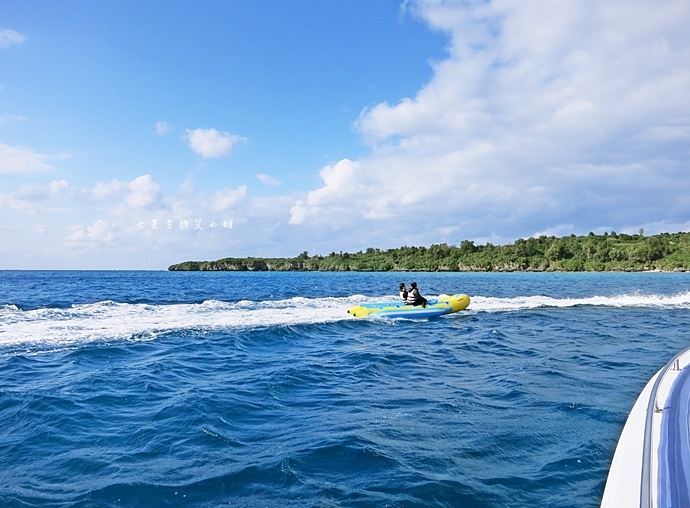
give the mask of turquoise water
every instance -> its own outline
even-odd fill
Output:
[[[645,382],[677,352],[690,346],[690,274],[639,273],[521,274],[65,272],[3,271],[0,277],[0,501],[7,507],[270,506],[398,507],[437,506],[598,506],[617,440],[628,413]],[[395,298],[398,282],[418,281],[424,296],[465,292],[473,298],[469,311],[432,320],[355,320],[345,312],[357,303]]]

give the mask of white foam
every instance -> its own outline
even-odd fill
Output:
[[[0,347],[29,343],[52,345],[66,345],[101,340],[148,340],[164,333],[186,330],[201,332],[211,331],[236,330],[254,327],[284,326],[322,323],[353,319],[347,312],[349,308],[365,301],[392,301],[391,296],[375,299],[358,295],[347,297],[330,297],[314,299],[298,297],[288,299],[256,302],[247,300],[234,303],[211,300],[198,304],[174,304],[164,305],[120,303],[109,301],[73,306],[65,309],[43,308],[23,311],[14,305],[0,306]],[[607,297],[599,296],[584,298],[555,298],[544,296],[521,296],[506,298],[471,296],[470,312],[505,312],[544,308],[561,308],[584,306],[670,308],[690,308],[690,292],[673,295],[631,294]]]
[[[523,296],[507,298],[500,298],[476,296],[471,297],[470,309],[474,311],[494,312],[523,310],[543,308],[565,308],[579,306],[623,307],[668,308],[690,308],[690,291],[673,295],[644,294],[640,293],[611,296],[596,296],[584,298],[554,298],[546,296]]]
[[[346,310],[366,299],[361,294],[345,298],[327,298],[311,299],[298,297],[284,300],[255,302],[247,301],[232,303],[212,300],[197,304],[173,304],[167,305],[131,304],[105,301],[92,304],[76,305],[66,309],[45,308],[23,311],[14,306],[0,307],[0,345],[31,343],[63,345],[108,339],[149,339],[165,333],[183,330],[211,331],[240,329],[261,326],[291,325],[329,322],[352,318]]]

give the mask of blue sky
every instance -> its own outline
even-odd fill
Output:
[[[462,2],[450,0],[258,2],[6,2],[0,24],[0,208],[0,268],[164,268],[176,261],[234,256],[293,256],[304,250],[314,253],[474,240],[503,243],[531,235],[644,230],[650,232],[690,230],[690,8],[685,1],[586,1]]]

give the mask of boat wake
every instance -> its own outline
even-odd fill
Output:
[[[364,300],[362,295],[344,298],[327,298],[312,299],[297,297],[284,300],[255,302],[246,300],[232,303],[212,300],[197,304],[171,304],[165,305],[120,303],[108,301],[73,306],[65,309],[53,308],[43,308],[32,310],[22,310],[13,305],[0,306],[0,346],[34,343],[64,345],[101,340],[133,339],[144,340],[154,338],[162,334],[179,331],[210,332],[228,330],[238,330],[256,327],[285,326],[332,322],[351,318],[346,311]]]
[[[346,313],[349,308],[373,299],[360,294],[346,297],[304,298],[300,297],[271,301],[253,301],[227,302],[211,300],[195,304],[135,304],[106,301],[89,304],[74,305],[68,308],[45,308],[23,310],[13,305],[0,306],[0,347],[26,344],[65,345],[104,340],[148,340],[170,332],[189,331],[198,333],[239,330],[258,327],[287,326],[325,323],[356,319]],[[469,309],[462,313],[503,312],[584,306],[664,308],[690,308],[690,291],[673,295],[633,294],[607,297],[599,296],[584,298],[553,298],[545,296],[522,296],[507,298],[472,296]],[[375,300],[392,301],[395,297],[387,296]]]
[[[673,295],[666,295],[635,293],[612,296],[595,296],[583,298],[554,298],[546,296],[530,296],[502,298],[475,296],[471,297],[471,304],[469,309],[478,312],[500,312],[547,308],[565,308],[583,306],[589,306],[619,308],[690,308],[690,291]]]

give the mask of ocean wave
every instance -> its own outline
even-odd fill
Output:
[[[671,295],[649,294],[638,293],[609,296],[596,296],[580,298],[556,298],[545,296],[522,296],[506,298],[475,296],[471,297],[470,310],[477,312],[497,312],[514,311],[545,308],[565,308],[583,306],[589,306],[619,308],[686,308],[690,307],[690,291]]]
[[[63,345],[108,339],[151,339],[166,333],[189,329],[207,332],[260,327],[323,323],[352,318],[346,310],[364,301],[365,297],[356,295],[344,298],[329,297],[316,299],[297,297],[284,300],[227,302],[210,300],[197,304],[178,304],[164,305],[119,303],[108,300],[89,304],[78,304],[66,309],[54,308],[43,308],[31,310],[22,310],[13,305],[0,308],[0,345],[13,345],[25,343],[35,343]]]
[[[149,340],[166,333],[184,330],[207,332],[263,327],[315,324],[353,319],[346,310],[361,302],[374,300],[361,295],[346,297],[303,298],[297,297],[282,300],[229,302],[210,300],[195,304],[169,304],[165,305],[120,303],[109,300],[88,304],[76,304],[69,308],[45,308],[22,310],[13,304],[0,307],[0,344],[5,346],[29,343],[64,345],[101,340]],[[545,308],[564,308],[582,306],[667,308],[690,308],[690,291],[673,295],[635,294],[612,296],[597,296],[582,298],[554,298],[546,296],[521,296],[506,298],[472,296],[469,312],[475,314],[483,312],[506,312]],[[391,301],[389,296],[373,299],[379,301]]]

